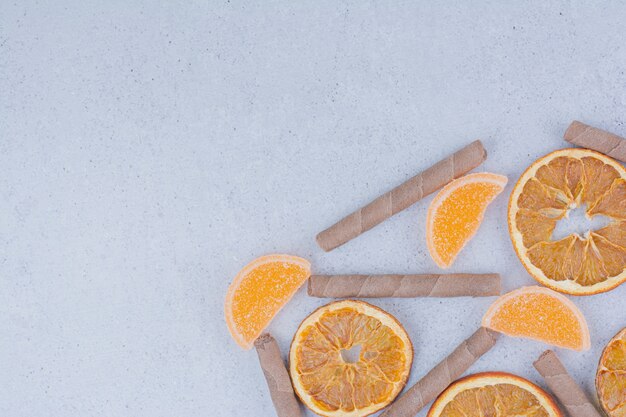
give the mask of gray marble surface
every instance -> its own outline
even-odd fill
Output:
[[[476,138],[482,139],[490,155],[482,169],[507,175],[512,182],[488,211],[482,226],[450,271],[501,272],[506,290],[535,283],[514,255],[505,223],[507,196],[524,167],[541,155],[567,145],[560,137],[574,118],[626,136],[626,10],[621,2],[535,1],[509,5],[496,1],[454,2],[272,2],[0,1],[0,359],[0,414],[10,416],[271,416],[275,414],[254,352],[240,350],[230,338],[223,319],[223,299],[230,280],[245,263],[265,253],[284,252],[309,258],[316,273],[402,273],[439,271],[425,250],[424,227],[428,198],[339,249],[325,254],[314,243],[315,234],[367,201]],[[392,313],[405,325],[416,347],[410,384],[416,381],[477,327],[492,298],[379,300],[374,303]],[[602,345],[626,323],[625,285],[607,294],[574,300],[589,320],[593,348],[584,354],[559,350],[562,360],[589,393]],[[545,385],[530,363],[546,348],[541,343],[504,338],[471,371],[499,370],[513,372]],[[299,321],[329,300],[309,298],[302,289],[269,326],[285,353]]]

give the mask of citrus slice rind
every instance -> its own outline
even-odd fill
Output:
[[[309,277],[311,272],[310,267],[310,262],[305,259],[294,256],[281,254],[263,256],[252,261],[239,272],[229,287],[225,299],[224,310],[226,322],[231,335],[238,345],[245,349],[250,349],[254,342],[275,316]]]
[[[530,339],[556,346],[578,351],[588,350],[590,346],[590,336],[586,320],[582,313],[574,303],[565,296],[548,288],[537,286],[530,286],[517,289],[501,296],[491,305],[485,314],[482,321],[483,326],[510,336]]]
[[[400,392],[407,382],[413,359],[413,349],[410,339],[401,324],[390,314],[368,303],[352,300],[343,300],[328,304],[316,310],[301,323],[293,339],[289,356],[289,368],[294,390],[302,402],[315,413],[327,417],[362,417],[376,412],[388,405]],[[354,351],[355,347],[361,348],[358,357],[351,362],[344,358],[343,353],[349,350]]]
[[[554,401],[546,392],[536,385],[525,379],[515,375],[501,372],[486,372],[468,376],[454,382],[437,398],[428,412],[427,417],[478,417],[496,415],[500,417],[516,417],[520,416],[537,417],[562,417],[562,413]]]
[[[596,388],[599,401],[607,416],[612,417],[626,417],[626,328],[624,328],[611,339],[603,351],[600,359],[596,376]]]
[[[435,196],[428,209],[426,224],[426,239],[429,252],[432,258],[439,267],[447,268],[453,263],[460,252],[478,231],[488,205],[502,192],[508,181],[506,177],[501,175],[484,172],[465,175],[449,183]]]
[[[537,160],[523,173],[512,191],[509,202],[508,221],[510,235],[516,254],[531,276],[544,285],[560,292],[575,295],[590,295],[611,290],[626,280],[626,169],[616,161],[598,152],[576,148],[555,151]],[[584,235],[572,234],[562,239],[554,240],[552,234],[557,222],[567,216],[569,210],[582,206],[586,207],[586,216],[603,215],[611,219],[611,223],[602,229],[590,231]]]

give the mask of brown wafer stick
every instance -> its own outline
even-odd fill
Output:
[[[533,364],[538,372],[543,376],[548,386],[568,412],[571,417],[602,417],[599,413],[585,393],[569,374],[554,351],[546,350]]]
[[[626,162],[626,139],[611,133],[585,124],[578,121],[573,121],[564,134],[564,139],[572,144],[598,151],[616,159]]]
[[[318,234],[316,238],[318,244],[324,251],[329,251],[343,244],[365,232],[395,214],[405,209],[414,203],[441,188],[452,180],[461,176],[480,165],[486,158],[487,154],[481,142],[476,140],[450,156],[444,159],[390,191],[377,198],[370,203],[344,218],[332,226]]]
[[[456,297],[467,296],[478,297],[500,295],[501,283],[500,274],[429,274],[399,275],[387,274],[385,275],[312,275],[308,282],[308,294],[315,297],[328,298],[340,298],[351,297],[366,298],[389,297]]]
[[[265,376],[272,400],[278,417],[301,417],[302,415],[300,408],[295,396],[289,375],[284,363],[277,343],[273,337],[269,334],[262,334],[255,342],[255,346],[263,372]]]
[[[499,334],[488,329],[481,327],[471,336],[459,345],[450,355],[437,365],[426,375],[397,399],[380,417],[414,417],[419,411],[440,394],[455,380],[459,378],[475,361],[494,346],[498,338]]]

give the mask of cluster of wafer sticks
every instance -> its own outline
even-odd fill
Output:
[[[432,274],[388,275],[314,275],[309,278],[308,291],[309,296],[342,298],[347,297],[369,298],[388,297],[429,297],[492,296],[500,294],[500,276],[496,274]],[[487,154],[481,142],[477,140],[374,200],[317,235],[316,240],[322,249],[329,251],[356,237],[480,165],[486,158]],[[440,394],[496,343],[499,334],[481,326],[428,373],[405,391],[380,417],[412,417]],[[264,334],[256,340],[255,345],[278,417],[297,417],[302,415],[292,387],[290,378],[276,341],[270,334]],[[601,417],[594,405],[569,374],[553,351],[547,350],[533,364],[571,417]],[[598,151],[616,159],[626,162],[626,139],[574,120],[565,132],[564,139],[572,144]]]

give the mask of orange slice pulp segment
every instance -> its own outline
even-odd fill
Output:
[[[228,328],[234,340],[244,349],[250,349],[254,342],[278,312],[291,298],[310,275],[310,262],[304,259],[288,255],[268,255],[259,258],[246,265],[237,275],[229,287],[225,302],[225,317]]]
[[[563,295],[544,287],[531,286],[517,289],[502,296],[495,301],[484,316],[482,322],[483,326],[510,336],[528,338],[544,342],[548,344],[578,351],[590,349],[590,337],[588,328],[585,318],[573,302]]]
[[[474,173],[459,178],[451,182],[440,191],[430,204],[427,215],[426,232],[427,245],[431,256],[438,266],[445,268],[449,267],[466,244],[476,233],[483,219],[484,213],[487,207],[497,195],[501,193],[507,182],[507,177],[490,173]]]

